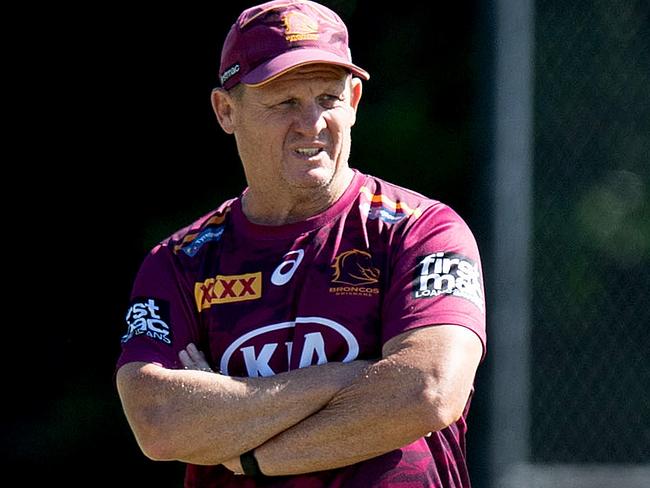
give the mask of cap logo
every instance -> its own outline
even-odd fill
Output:
[[[221,84],[224,85],[227,81],[229,79],[240,71],[240,66],[238,62],[227,69],[220,77]]]
[[[306,40],[319,40],[318,24],[317,20],[313,19],[306,15],[300,12],[293,11],[287,13],[282,16],[282,20],[285,28],[285,39],[290,42]]]

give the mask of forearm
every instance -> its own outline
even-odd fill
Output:
[[[118,374],[118,385],[127,417],[144,452],[154,459],[174,459],[197,464],[218,464],[260,444],[294,425],[326,405],[340,389],[350,383],[360,369],[359,363],[332,363],[293,371],[268,378],[235,378],[202,371],[170,370],[141,363],[132,363],[123,367]]]
[[[429,404],[425,396],[426,387],[418,377],[420,372],[402,367],[398,368],[386,361],[379,361],[351,385],[338,393],[325,408],[275,437],[256,449],[255,454],[264,473],[270,475],[288,475],[337,468],[366,460],[407,445],[431,431],[444,427],[435,425],[434,415],[428,410]]]
[[[462,327],[441,325],[416,329],[404,333],[390,340],[384,347],[384,358],[370,367],[352,383],[336,394],[326,407],[257,448],[255,452],[262,471],[269,475],[285,475],[331,469],[363,461],[404,446],[429,433],[447,427],[462,415],[472,387],[474,375],[482,353],[481,343],[474,333]]]

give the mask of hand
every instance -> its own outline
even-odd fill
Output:
[[[178,356],[185,369],[202,371],[214,373],[207,361],[203,352],[199,350],[192,342],[187,347],[179,352]]]
[[[239,456],[237,456],[221,464],[225,467],[237,475],[243,475],[243,469],[241,465]]]

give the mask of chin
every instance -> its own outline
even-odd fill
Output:
[[[334,178],[335,174],[332,168],[317,167],[309,168],[300,174],[292,173],[285,178],[290,185],[299,188],[320,188],[329,186]]]

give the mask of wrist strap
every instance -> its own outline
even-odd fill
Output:
[[[244,474],[250,476],[256,477],[260,477],[264,476],[260,469],[258,462],[254,455],[254,449],[244,453],[240,457],[240,461]]]

